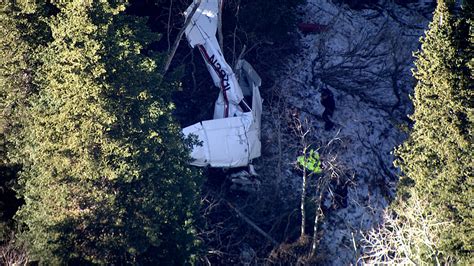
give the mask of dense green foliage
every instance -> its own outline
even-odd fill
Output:
[[[1,112],[0,121],[0,131],[2,142],[2,163],[6,162],[5,154],[7,143],[4,142],[9,135],[15,135],[19,127],[21,127],[21,114],[27,105],[27,97],[38,90],[32,81],[38,64],[37,52],[41,50],[43,46],[50,41],[50,36],[49,29],[45,20],[48,15],[53,12],[51,6],[36,4],[38,5],[29,4],[25,6],[15,4],[8,2],[1,6],[0,21],[0,30],[2,37],[0,41],[0,108]]]
[[[21,39],[21,34],[16,26],[16,20],[12,18],[12,7],[9,5],[2,6],[0,17],[0,34],[3,38],[0,38],[0,189],[4,190],[7,185],[7,182],[11,180],[11,171],[10,164],[7,159],[7,133],[12,122],[11,117],[11,107],[16,97],[15,93],[17,88],[24,88],[24,82],[20,77],[25,68],[23,57],[26,50],[24,42]],[[0,223],[0,242],[4,239],[6,234],[8,221],[4,220],[5,208],[6,200],[3,193],[0,193]],[[14,43],[18,47],[13,47]]]
[[[52,11],[44,5],[24,5],[5,2],[0,8],[0,63],[0,241],[3,235],[8,234],[5,230],[12,225],[11,219],[20,201],[15,198],[13,188],[18,170],[18,165],[7,156],[7,151],[12,148],[12,137],[17,138],[20,133],[22,122],[22,115],[27,107],[27,98],[37,89],[32,82],[33,72],[37,66],[37,59],[34,55],[49,39],[48,28],[43,18]]]
[[[447,260],[461,261],[471,259],[474,248],[474,218],[472,204],[474,181],[473,175],[474,169],[473,120],[474,121],[472,80],[474,67],[473,50],[474,39],[472,14],[467,10],[456,9],[448,1],[439,1],[429,30],[422,40],[421,52],[416,53],[416,70],[413,74],[418,81],[413,99],[415,112],[411,117],[415,123],[409,138],[396,152],[400,157],[397,163],[406,175],[401,181],[398,202],[410,200],[408,196],[415,194],[419,198],[425,198],[425,210],[427,214],[434,215],[439,223],[448,223],[455,226],[445,226],[440,236],[440,242],[437,247]],[[406,210],[398,212],[402,215]]]
[[[165,81],[157,72],[164,56],[155,52],[166,50],[166,41],[174,39],[174,34],[182,25],[183,18],[178,16],[167,23],[168,7],[174,15],[185,9],[190,2],[148,1],[132,1],[131,7],[125,3],[112,1],[42,1],[18,3],[11,1],[2,6],[0,52],[1,82],[0,86],[1,107],[0,130],[2,171],[8,171],[9,182],[15,180],[13,166],[21,169],[17,182],[18,196],[24,198],[25,203],[17,213],[16,220],[21,227],[20,238],[28,247],[33,259],[46,263],[64,263],[68,261],[101,263],[130,262],[182,264],[196,252],[193,224],[197,208],[198,174],[187,166],[188,152],[181,138],[179,128],[170,115],[174,108],[171,99],[172,94],[179,86],[170,71]],[[243,1],[226,3],[224,27],[226,51],[234,50],[236,56],[245,44],[253,55],[275,58],[274,54],[288,48],[289,33],[296,30],[296,7],[302,0],[286,1]],[[160,41],[158,35],[149,31],[147,25],[159,32],[171,32]],[[204,78],[209,76],[198,55],[199,70]],[[200,111],[204,102],[193,92],[192,96]],[[175,67],[183,63],[177,53]],[[152,15],[153,19],[140,18],[135,15]],[[237,44],[232,49],[229,40],[235,38]],[[209,107],[215,98],[205,90],[199,90],[212,98]],[[182,56],[189,52],[183,45]],[[197,82],[211,82],[207,77]],[[147,11],[149,4],[155,7]]]
[[[35,44],[30,41],[49,34],[17,30],[17,25],[23,22],[11,12],[2,16],[2,25],[8,25],[12,38],[2,40],[2,51],[13,52],[3,47],[20,47],[1,65],[11,72],[2,72],[2,90],[30,90],[23,79],[25,71],[36,70],[28,76],[27,84],[35,84],[32,92],[12,96],[13,101],[22,100],[27,107],[15,116],[15,121],[22,121],[17,134],[7,136],[14,145],[9,151],[14,162],[22,165],[19,182],[21,188],[19,192],[26,202],[17,213],[17,219],[22,226],[21,239],[25,241],[33,258],[46,263],[56,263],[74,260],[98,263],[146,263],[183,264],[197,251],[193,230],[198,184],[197,174],[188,165],[188,151],[181,137],[180,129],[172,118],[171,93],[178,85],[162,81],[157,69],[164,57],[159,54],[144,54],[148,44],[160,37],[147,29],[144,19],[124,15],[125,4],[103,1],[78,1],[58,2],[47,6],[55,10],[54,15],[47,18],[52,40],[44,43],[43,49],[27,50]],[[47,7],[39,6],[29,12],[38,17]],[[25,27],[36,28],[30,21],[25,21]],[[2,97],[7,98],[11,95],[2,92]]]

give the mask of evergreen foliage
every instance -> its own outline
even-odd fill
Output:
[[[188,151],[181,137],[180,129],[170,116],[173,108],[170,97],[177,85],[162,82],[156,67],[162,59],[161,55],[143,55],[146,45],[159,37],[149,31],[143,19],[124,15],[125,5],[114,1],[76,1],[57,2],[58,14],[49,22],[53,40],[39,55],[40,65],[34,81],[40,89],[38,93],[30,97],[21,136],[16,140],[20,148],[13,155],[24,166],[20,176],[21,193],[26,203],[17,213],[17,219],[25,226],[21,238],[28,244],[33,258],[47,264],[65,263],[72,260],[102,264],[113,263],[183,264],[197,251],[193,232],[198,184],[197,174],[188,165]]]
[[[413,100],[415,112],[411,117],[415,123],[409,138],[397,151],[399,158],[397,162],[406,176],[402,177],[396,207],[406,200],[410,202],[409,195],[429,199],[424,202],[426,214],[434,215],[439,223],[453,223],[454,227],[444,227],[440,234],[440,241],[437,248],[442,251],[446,260],[451,259],[462,261],[472,259],[472,250],[474,250],[474,222],[472,200],[474,183],[473,174],[474,156],[473,133],[473,99],[472,80],[474,67],[473,50],[474,39],[472,13],[457,9],[448,1],[439,1],[429,30],[422,40],[421,51],[416,54],[414,77],[418,80]],[[399,209],[399,213],[402,215],[407,210]]]
[[[0,189],[5,189],[7,180],[12,180],[8,177],[11,172],[7,158],[7,152],[6,148],[7,144],[7,134],[11,121],[11,103],[15,89],[23,86],[21,77],[22,67],[24,68],[24,61],[22,57],[25,50],[25,46],[20,37],[21,33],[17,30],[15,21],[12,17],[12,9],[11,5],[3,5],[0,14],[0,34],[3,38],[0,38]],[[6,236],[8,228],[8,222],[3,219],[5,212],[4,206],[7,200],[3,196],[4,193],[0,193],[0,217],[2,218],[0,222],[0,241],[4,240]]]
[[[45,4],[24,4],[7,1],[0,6],[0,56],[0,242],[12,227],[11,219],[21,201],[15,198],[15,194],[12,188],[15,183],[19,165],[13,160],[7,156],[8,152],[15,148],[14,138],[18,138],[22,123],[22,114],[27,106],[27,99],[36,89],[32,81],[37,62],[34,55],[49,39],[48,28],[44,19],[51,11]]]
[[[46,23],[46,19],[53,11],[50,6],[44,4],[29,4],[24,6],[13,2],[8,2],[1,6],[0,17],[0,32],[2,36],[0,40],[0,108],[1,112],[0,117],[0,132],[2,140],[2,162],[6,163],[6,144],[10,142],[7,135],[14,135],[18,133],[16,130],[21,126],[21,114],[26,106],[28,96],[38,90],[32,82],[35,71],[38,66],[38,59],[35,55],[50,41],[50,36],[49,29]]]

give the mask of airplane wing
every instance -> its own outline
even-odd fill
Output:
[[[191,157],[195,160],[190,164],[202,167],[206,166],[230,168],[246,166],[254,159],[261,155],[261,125],[262,101],[259,90],[261,79],[250,64],[244,60],[238,63],[239,76],[245,81],[245,87],[252,91],[252,108],[251,112],[246,112],[239,116],[202,121],[182,129],[185,136],[192,134],[197,136],[202,145],[195,145],[191,153]]]

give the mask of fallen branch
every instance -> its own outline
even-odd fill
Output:
[[[269,235],[265,232],[258,226],[247,217],[229,202],[227,202],[228,206],[237,213],[237,215],[241,218],[254,229],[263,236],[275,245],[275,246],[279,244],[276,240],[275,240]]]

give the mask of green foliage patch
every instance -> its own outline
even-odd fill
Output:
[[[453,1],[439,1],[429,30],[422,40],[421,51],[415,54],[416,58],[414,76],[418,81],[413,99],[415,113],[410,117],[415,123],[409,138],[396,152],[399,157],[396,163],[404,173],[400,183],[397,200],[394,205],[401,216],[405,212],[401,207],[404,200],[410,202],[410,196],[415,195],[429,199],[425,204],[424,209],[427,215],[433,215],[439,223],[453,223],[455,227],[440,231],[438,246],[447,262],[451,260],[462,262],[472,260],[472,250],[474,250],[474,211],[472,204],[472,198],[474,194],[474,169],[473,122],[474,118],[472,81],[474,65],[473,52],[474,39],[472,13],[455,8]]]
[[[26,15],[20,12],[11,12],[2,17],[2,27],[12,27],[10,37],[2,40],[2,52],[13,54],[2,66],[9,70],[2,81],[2,97],[12,97],[9,106],[21,106],[14,110],[17,127],[16,134],[9,134],[9,159],[22,166],[19,178],[19,194],[26,201],[17,213],[16,219],[21,227],[20,238],[28,247],[32,259],[47,264],[64,264],[72,262],[104,264],[124,263],[167,264],[183,264],[189,261],[198,248],[193,225],[197,218],[197,198],[200,181],[199,174],[189,166],[189,148],[171,114],[174,108],[171,98],[172,92],[177,89],[177,82],[164,82],[158,70],[164,55],[157,53],[144,54],[143,50],[152,42],[159,39],[159,34],[150,32],[144,19],[124,14],[125,3],[109,1],[86,1],[78,0],[37,6]],[[31,17],[43,22],[44,32],[32,31],[38,29]],[[41,40],[45,36],[51,36],[37,47],[33,40]],[[50,9],[55,10],[53,15],[43,16]],[[17,51],[11,48],[19,45]]]
[[[299,165],[305,168],[311,172],[312,173],[318,174],[322,173],[320,157],[319,153],[314,151],[315,150],[311,149],[309,155],[302,155],[297,157],[297,161]]]

